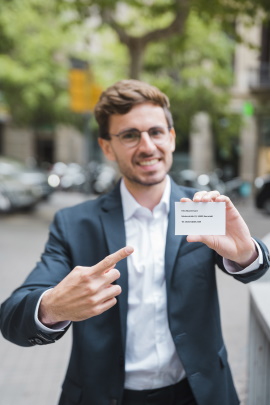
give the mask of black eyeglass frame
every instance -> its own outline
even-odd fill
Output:
[[[134,147],[138,145],[139,145],[141,138],[141,133],[146,132],[151,139],[153,143],[158,145],[162,145],[167,139],[166,135],[169,135],[170,131],[173,127],[169,126],[168,127],[158,126],[153,126],[155,127],[151,127],[147,130],[140,131],[136,128],[132,128],[125,130],[122,131],[116,134],[108,134],[110,138],[111,137],[118,137],[120,142],[125,146],[128,147]],[[121,135],[127,134],[131,132],[135,132],[140,135],[137,138],[135,143],[130,145],[124,141],[123,143],[123,138],[121,138]],[[156,129],[168,130],[168,132],[164,134],[164,139],[161,139],[161,142],[157,142],[157,139],[153,138],[155,137],[148,132],[152,130],[158,130]]]

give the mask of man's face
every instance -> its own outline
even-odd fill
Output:
[[[168,130],[168,135],[164,143],[160,145],[155,144],[146,132],[142,132],[139,144],[133,147],[128,147],[122,144],[117,136],[111,136],[110,140],[99,139],[100,145],[107,158],[116,161],[127,185],[136,183],[145,186],[149,186],[161,183],[164,179],[172,164],[172,153],[175,148],[175,133],[173,129]],[[109,128],[109,134],[115,135],[131,129],[137,129],[140,131],[146,131],[151,128],[160,126],[167,129],[168,124],[162,107],[149,103],[145,103],[134,106],[131,111],[126,114],[115,114],[110,117]]]

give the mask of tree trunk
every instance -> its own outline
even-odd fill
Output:
[[[128,46],[129,53],[130,57],[130,60],[129,75],[131,79],[135,79],[139,80],[141,71],[142,71],[143,62],[145,47],[142,43],[141,39],[139,38],[130,38],[130,40]]]
[[[120,25],[117,22],[114,18],[111,10],[103,10],[102,16],[103,22],[108,24],[115,30],[118,35],[120,42],[124,44],[128,47],[130,58],[130,69],[129,74],[131,79],[138,79],[142,70],[144,52],[148,44],[171,37],[173,35],[182,35],[187,17],[188,17],[190,9],[190,0],[175,0],[175,15],[173,20],[167,27],[150,31],[140,37],[136,37],[129,35],[127,31]]]

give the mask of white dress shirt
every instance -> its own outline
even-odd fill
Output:
[[[153,389],[177,383],[186,375],[176,350],[169,328],[167,312],[165,273],[165,266],[164,262],[170,200],[171,182],[167,175],[166,187],[160,202],[152,211],[140,205],[128,191],[123,180],[120,186],[126,235],[126,245],[134,246],[134,253],[127,258],[128,270],[128,304],[127,327],[125,388],[134,390]],[[251,265],[244,269],[232,262],[224,259],[224,264],[228,272],[242,274],[253,270],[259,267],[263,260],[261,249],[255,241],[260,256]]]
[[[138,203],[125,187],[124,181],[121,182],[121,193],[126,234],[126,244],[134,247],[134,253],[127,258],[128,270],[128,304],[127,327],[125,388],[140,390],[157,388],[177,383],[184,375],[184,370],[176,351],[168,325],[164,261],[170,197],[171,182],[167,179],[165,191],[160,202],[152,212]]]
[[[128,191],[122,179],[120,189],[123,209],[126,237],[126,245],[134,246],[134,253],[127,258],[128,272],[128,304],[127,327],[125,388],[138,390],[158,388],[177,383],[186,375],[176,351],[169,328],[167,314],[165,274],[164,261],[170,199],[171,182],[167,175],[166,187],[160,202],[152,211],[140,205]],[[258,268],[263,261],[262,253],[259,245],[254,241],[260,256],[251,265],[244,269],[229,260],[223,259],[227,272],[243,274]],[[46,333],[61,331],[69,322],[58,323],[52,328],[45,327],[38,319],[38,310],[42,295],[36,307],[35,320],[38,328]]]

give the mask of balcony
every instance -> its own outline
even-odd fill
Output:
[[[250,69],[248,73],[248,80],[250,91],[253,93],[269,93],[270,91],[270,63],[262,63],[259,68],[255,69]]]

